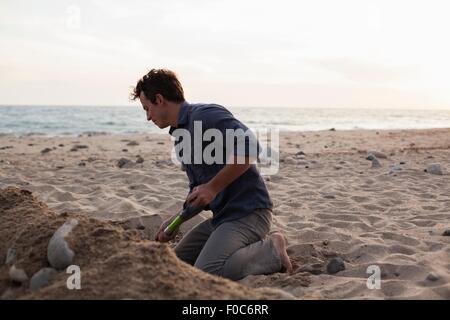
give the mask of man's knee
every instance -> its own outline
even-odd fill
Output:
[[[174,251],[177,257],[181,260],[191,265],[194,265],[196,257],[193,257],[191,252],[189,252],[185,250],[183,250],[183,248],[178,245],[174,248]]]

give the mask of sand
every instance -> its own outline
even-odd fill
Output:
[[[257,291],[262,287],[278,289],[300,299],[450,299],[450,237],[442,235],[450,226],[450,129],[427,130],[372,130],[283,133],[280,138],[280,168],[278,174],[265,178],[275,206],[273,229],[283,231],[289,240],[288,252],[297,267],[292,275],[280,273],[247,277],[237,283],[205,274],[177,260],[171,249],[175,243],[164,245],[150,241],[161,221],[180,210],[187,192],[187,179],[184,172],[170,161],[171,142],[169,135],[87,135],[76,137],[0,136],[1,239],[0,246],[0,296],[7,298],[75,298],[80,294],[63,287],[68,274],[59,274],[52,285],[33,294],[23,286],[12,283],[8,276],[9,265],[4,263],[8,248],[15,240],[23,250],[17,256],[28,276],[48,265],[45,256],[47,243],[53,232],[69,218],[75,217],[83,223],[74,229],[73,245],[84,273],[84,298],[135,298],[139,299],[206,298],[281,297],[280,291],[273,295]],[[367,288],[367,267],[377,265],[381,271],[381,289]],[[337,256],[345,262],[345,269],[334,274],[327,273],[327,264]],[[381,167],[374,169],[366,158],[370,150],[384,153],[387,158],[378,157]],[[184,290],[168,286],[164,276],[168,274],[183,274],[178,283]],[[205,212],[183,226],[181,236],[197,223],[211,216]],[[432,163],[440,163],[444,175],[436,175],[423,171]],[[133,161],[119,169],[116,162],[123,157]],[[118,279],[112,275],[115,271],[127,276]],[[139,154],[145,160],[141,163],[135,163]],[[26,200],[11,200],[13,194]],[[5,211],[4,202],[14,206]],[[301,149],[306,155],[296,155]],[[11,212],[16,216],[12,223]],[[166,269],[167,264],[175,267]],[[50,151],[41,153],[47,147]]]

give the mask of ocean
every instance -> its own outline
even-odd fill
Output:
[[[450,127],[450,110],[398,110],[340,109],[315,109],[289,108],[233,107],[228,109],[240,120],[252,129],[269,128],[276,128],[282,131],[309,131],[326,130],[332,128],[339,130],[364,129],[418,129]],[[85,106],[0,106],[0,134],[26,135],[35,134],[54,136],[65,135],[76,135],[90,133],[124,134],[145,133],[167,133],[168,129],[161,130],[152,123],[146,122],[145,113],[141,107],[137,105],[123,107]]]

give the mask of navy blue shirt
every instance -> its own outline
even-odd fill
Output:
[[[225,167],[229,150],[236,155],[257,157],[260,151],[260,145],[254,135],[236,135],[236,138],[230,139],[230,129],[250,133],[245,125],[238,120],[225,107],[214,104],[191,104],[184,102],[181,107],[176,128],[171,127],[169,133],[175,137],[175,150],[178,146],[177,157],[182,163],[188,176],[190,193],[195,186],[207,183],[221,170]],[[259,208],[267,208],[272,209],[273,205],[263,179],[259,173],[255,164],[251,164],[248,170],[231,183],[222,191],[216,197],[205,209],[213,212],[212,224],[215,228],[222,223],[242,218]],[[208,150],[207,146],[217,139],[221,146],[212,152],[206,154],[211,154],[222,161],[205,160],[202,154]],[[213,138],[205,139],[203,135],[209,129],[216,129],[215,134],[220,134],[222,139]],[[183,146],[190,145],[190,156],[186,149],[180,151],[181,144],[186,138],[180,135],[180,131],[190,135],[190,144],[188,137]],[[241,148],[243,141],[245,148]],[[223,156],[219,153],[219,148]],[[201,131],[198,130],[201,125]],[[181,131],[177,129],[186,129]],[[201,137],[197,136],[201,133]]]

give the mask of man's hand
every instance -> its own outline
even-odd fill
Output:
[[[209,183],[206,183],[193,188],[192,192],[189,195],[186,200],[191,206],[196,207],[203,207],[207,205],[213,201],[216,196],[218,192],[215,191]]]
[[[167,242],[171,240],[175,237],[179,230],[179,228],[175,229],[172,233],[173,234],[168,235],[164,232],[165,228],[174,220],[177,215],[176,215],[163,222],[155,236],[155,241],[162,242]]]

